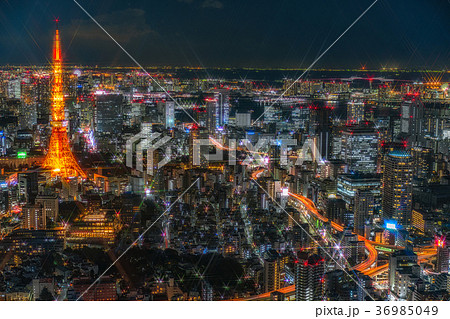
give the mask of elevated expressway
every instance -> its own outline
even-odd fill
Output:
[[[387,263],[377,267],[376,266],[378,255],[377,248],[386,251],[386,249],[393,250],[391,251],[405,249],[398,246],[383,244],[371,241],[362,236],[358,235],[358,241],[363,241],[365,244],[365,249],[368,257],[362,262],[349,269],[359,271],[363,274],[373,277],[379,275],[388,270],[389,264]],[[289,192],[290,201],[291,200],[301,205],[302,212],[318,219],[325,223],[329,223],[333,229],[339,232],[344,232],[344,227],[332,221],[320,214],[315,205],[311,200],[301,195]],[[418,257],[419,263],[425,262],[436,255],[436,249],[431,248],[418,252]],[[271,292],[236,300],[269,300],[272,292]],[[282,288],[276,291],[291,297],[295,292],[295,285],[292,285]],[[235,151],[223,145],[218,141],[211,137],[210,138],[210,142],[215,146],[222,150]],[[251,175],[252,179],[256,180],[267,170],[264,168],[260,168],[253,171]],[[246,151],[250,153],[266,154],[262,152],[254,152],[237,147],[237,150]]]
[[[325,223],[329,222],[332,228],[339,232],[344,232],[344,227],[332,221],[330,221],[319,213],[314,204],[311,200],[303,196],[289,192],[289,195],[291,199],[298,202],[302,204],[304,209],[303,212],[313,216]],[[378,255],[377,251],[372,242],[366,239],[365,237],[358,235],[358,241],[364,241],[366,250],[368,254],[367,258],[362,262],[354,266],[351,270],[357,270],[363,273],[367,271],[375,265],[377,260]]]
[[[362,236],[358,235],[358,240],[364,241],[367,255],[365,260],[350,269],[359,271],[363,274],[374,277],[383,273],[388,270],[389,264],[387,263],[377,267],[376,266],[378,255],[377,248],[384,250],[387,248],[389,249],[396,250],[404,249],[404,247],[383,244],[371,241]],[[302,212],[318,219],[325,223],[329,223],[332,228],[339,232],[344,232],[344,227],[332,221],[320,214],[314,203],[309,199],[301,195],[289,192],[290,201],[294,201],[294,206],[298,209],[302,209]],[[419,263],[427,262],[428,260],[436,255],[436,248],[426,248],[418,252],[418,259]],[[252,296],[242,299],[236,299],[239,300],[253,301],[262,300],[270,300],[272,291],[258,295]],[[295,285],[291,285],[280,289],[276,291],[287,296],[292,296],[295,292]],[[251,176],[254,179],[258,179],[265,169],[258,169],[253,172]],[[302,205],[299,208],[295,203]]]
[[[357,270],[363,273],[370,271],[370,269],[376,262],[378,254],[376,249],[372,244],[372,242],[361,236],[358,236],[358,239],[365,242],[366,251],[368,252],[368,257],[362,263],[358,264],[351,269]],[[317,218],[326,224],[329,220],[320,214],[311,200],[303,196],[289,192],[290,199],[295,201],[302,205],[304,209],[303,211],[312,216]],[[237,300],[244,300],[248,301],[257,300],[269,300],[272,292],[266,293]],[[276,291],[287,295],[293,295],[295,292],[295,285],[291,285],[278,290]],[[343,232],[344,227],[334,222],[330,221],[330,224],[332,228],[339,232]],[[257,178],[265,170],[264,169],[253,172],[252,177]]]

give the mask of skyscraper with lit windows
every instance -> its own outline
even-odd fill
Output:
[[[409,227],[411,223],[412,207],[412,188],[413,166],[413,159],[410,153],[403,151],[393,151],[386,156],[384,173],[383,178],[383,193],[382,202],[383,216],[385,220],[393,219],[395,220],[404,227]]]
[[[166,101],[164,107],[164,111],[165,127],[168,128],[173,128],[175,125],[175,103],[172,101]]]
[[[277,251],[273,250],[269,250],[269,251],[265,253],[264,264],[264,292],[268,292],[280,289],[281,285],[281,260],[280,256]]]
[[[365,232],[365,226],[368,221],[372,218],[374,210],[375,202],[375,197],[373,192],[369,191],[357,190],[355,194],[354,217],[354,231],[359,235],[364,236]]]
[[[420,136],[423,131],[424,106],[422,102],[417,94],[409,94],[405,96],[405,97],[403,102],[401,106],[401,132],[409,137],[411,142],[415,146],[419,141]]]
[[[324,274],[324,259],[317,255],[316,254],[310,255],[304,252],[299,252],[295,265],[295,293],[296,301],[308,301],[321,300],[323,297],[323,292],[324,282],[323,278]]]
[[[377,133],[374,128],[373,128],[368,125],[362,126],[349,126],[342,132],[341,155],[341,159],[345,161],[348,165],[348,170],[352,172],[370,174],[376,173],[377,169],[377,159],[378,137]]]
[[[355,100],[353,100],[348,103],[347,108],[347,124],[351,125],[358,124],[362,121],[364,120],[364,102]]]
[[[449,265],[449,248],[446,244],[446,242],[445,237],[439,237],[435,238],[435,245],[437,249],[436,271],[438,273],[448,273]]]

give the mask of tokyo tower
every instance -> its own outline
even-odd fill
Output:
[[[53,64],[52,107],[52,132],[48,152],[44,162],[43,167],[51,170],[52,176],[64,178],[75,177],[80,176],[86,179],[86,175],[80,167],[71,151],[67,134],[67,121],[65,121],[65,114],[62,75],[62,61],[60,37],[58,28],[57,26],[54,38],[53,49]]]

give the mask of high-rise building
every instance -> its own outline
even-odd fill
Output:
[[[230,104],[229,90],[227,89],[219,89],[214,92],[215,99],[217,104],[216,109],[216,125],[220,128],[227,124],[228,124],[229,120]]]
[[[210,134],[214,133],[217,127],[217,110],[216,112],[217,106],[217,101],[213,98],[207,98],[206,101],[206,128]]]
[[[277,251],[271,249],[265,253],[264,264],[264,291],[269,292],[280,289],[281,285],[281,258]]]
[[[416,146],[420,144],[422,137],[423,128],[424,108],[423,104],[419,97],[415,94],[410,94],[405,97],[403,102],[401,106],[401,133],[407,136],[412,146]]]
[[[95,124],[95,131],[98,133],[104,133],[113,135],[118,134],[122,131],[123,121],[123,98],[122,94],[107,93],[100,91],[95,95],[95,104],[94,114]]]
[[[379,210],[381,205],[381,185],[382,185],[380,177],[377,175],[371,175],[346,174],[344,175],[340,175],[337,180],[337,194],[343,199],[346,204],[346,208],[354,215],[355,209],[355,205],[356,195],[358,191],[371,192],[374,198],[374,209]]]
[[[298,259],[295,264],[295,295],[296,301],[309,301],[320,300],[323,298],[324,288],[324,281],[323,279],[325,266],[324,265],[324,259],[317,255],[309,255],[303,251],[298,254]]]
[[[168,128],[173,128],[175,125],[175,102],[171,101],[167,101],[165,102],[164,111],[165,127]]]
[[[2,189],[0,189],[0,210],[1,212],[5,212],[9,210],[9,194],[8,190]]]
[[[35,124],[36,126],[37,122],[37,112],[36,105],[33,103],[28,103],[22,102],[19,107],[19,128],[24,129],[32,129]]]
[[[341,241],[341,245],[343,254],[342,258],[350,259],[353,263],[357,264],[365,258],[365,246],[363,241],[359,241],[357,235],[351,232],[351,228],[344,229],[344,235]],[[345,264],[345,261],[340,263]]]
[[[343,224],[345,223],[346,211],[347,211],[346,207],[346,203],[342,198],[338,198],[335,196],[329,196],[326,201],[326,208],[325,213],[327,218],[339,224]]]
[[[264,101],[261,103],[264,108],[263,116],[265,125],[266,124],[270,124],[275,123],[279,121],[281,117],[281,112],[278,105],[273,105],[269,102]]]
[[[310,135],[315,136],[315,142],[320,155],[321,159],[330,159],[331,155],[332,125],[330,117],[331,117],[331,108],[323,104],[311,106],[311,116]]]
[[[341,155],[341,159],[348,164],[348,169],[350,172],[367,173],[372,174],[377,172],[377,156],[378,138],[376,130],[374,128],[366,126],[349,126],[342,132]]]
[[[418,278],[420,268],[417,264],[418,259],[416,254],[412,251],[408,250],[404,250],[402,251],[398,251],[390,255],[389,259],[388,280],[388,285],[389,289],[394,296],[399,299],[405,299],[407,294],[408,287],[414,280]]]
[[[206,147],[202,148],[199,144],[198,141],[202,139],[208,139],[208,132],[201,128],[191,128],[189,136],[189,164],[191,167],[195,166],[199,166],[203,168],[207,167],[208,163],[206,159],[203,155]]]
[[[353,125],[358,124],[362,121],[364,120],[364,110],[365,112],[364,105],[364,101],[352,100],[347,105],[347,124],[349,125]]]
[[[58,197],[55,195],[38,195],[35,200],[35,203],[41,206],[45,213],[46,218],[50,220],[54,223],[58,223],[59,208],[59,204]]]
[[[409,227],[411,223],[412,205],[412,187],[413,165],[413,160],[411,154],[403,151],[393,151],[388,154],[385,160],[385,168],[383,176],[383,186],[382,207],[384,220],[394,219],[395,220],[404,227]]]
[[[435,245],[437,249],[436,271],[438,273],[448,273],[449,267],[449,248],[446,244],[445,237],[439,237],[435,239]]]
[[[292,245],[295,249],[299,251],[303,248],[309,247],[311,240],[312,239],[308,236],[309,232],[309,224],[305,223],[306,224],[301,224],[301,227],[297,225],[293,225],[292,230]],[[294,216],[288,220],[293,220]]]
[[[19,201],[25,203],[34,203],[36,197],[38,193],[38,177],[37,172],[33,172],[29,173],[19,173],[17,178],[18,184],[18,189]]]
[[[21,97],[21,79],[13,79],[8,82],[7,89],[7,94],[8,98],[16,99],[20,99]]]
[[[221,129],[229,123],[229,113],[230,109],[229,102],[229,91],[225,89],[221,89],[214,92],[214,94],[210,97],[206,98],[206,111],[207,115],[206,122],[206,127],[211,134],[217,130],[215,129]]]
[[[357,190],[355,194],[354,215],[354,230],[358,235],[365,236],[365,226],[371,219],[373,215],[375,203],[375,197],[373,192],[369,191]]]
[[[22,211],[23,217],[23,221],[22,219],[24,229],[33,230],[41,230],[46,229],[47,224],[46,223],[46,217],[45,212],[40,204],[28,204],[23,206]]]
[[[413,169],[413,177],[420,179],[427,179],[431,178],[433,169],[434,156],[434,152],[431,148],[417,147],[413,147],[411,150],[411,156],[412,154],[414,164]]]
[[[49,122],[51,111],[51,78],[50,76],[40,76],[35,78],[34,91],[34,100],[36,105],[37,115],[37,120],[39,124],[48,124]]]
[[[249,113],[236,113],[236,127],[250,127],[251,125],[251,114]]]

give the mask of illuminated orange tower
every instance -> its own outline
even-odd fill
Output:
[[[54,38],[53,51],[53,74],[52,97],[52,132],[50,140],[49,149],[45,160],[43,166],[51,170],[53,176],[59,176],[63,178],[75,177],[80,176],[84,178],[87,176],[80,167],[71,151],[67,134],[67,121],[65,121],[65,114],[63,88],[62,77],[62,61],[60,37],[58,28],[57,26]]]

